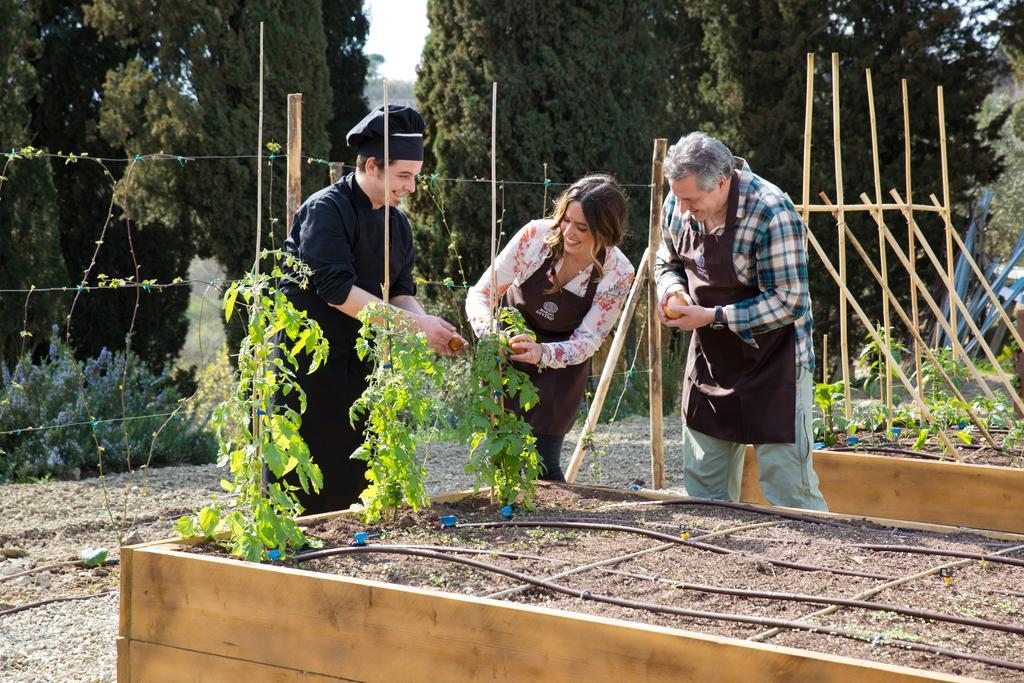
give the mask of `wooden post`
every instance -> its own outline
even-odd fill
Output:
[[[866,69],[866,80],[868,96],[874,182],[876,203],[882,204],[882,195],[877,134],[877,127],[871,73],[871,69]],[[884,362],[883,401],[886,407],[886,428],[891,428],[893,410],[892,399],[892,372],[888,364]],[[887,292],[889,287],[888,283],[887,250],[884,236],[879,225],[878,232],[878,239],[883,292]],[[884,337],[887,347],[891,348],[891,340],[889,304],[889,299],[888,295],[883,295],[883,317]]]
[[[382,299],[385,304],[389,303],[390,274],[390,204],[391,198],[389,165],[390,167],[389,144],[389,124],[390,114],[388,100],[388,79],[382,79],[382,91],[384,122],[383,132],[384,136],[383,152],[384,156],[384,246],[384,281],[382,287]]]
[[[588,442],[595,429],[623,347],[633,314],[639,301],[639,294],[643,289],[648,270],[651,251],[647,248],[644,253],[637,269],[635,278],[620,317],[618,325],[596,389],[590,405],[586,421],[565,474],[565,478],[568,483],[575,482],[584,457],[587,451]]]
[[[877,333],[857,301],[848,291],[846,283],[841,280],[841,276],[835,269],[813,234],[808,230],[808,239],[815,249],[826,268],[843,291],[848,293],[847,301],[866,327],[871,338],[883,353],[905,387],[911,395],[928,422],[934,424],[934,419],[921,397],[914,393],[913,388],[901,367],[893,359],[889,350]],[[959,459],[955,448],[943,431],[938,430],[938,436],[954,459]]]
[[[995,307],[997,313],[1005,324],[1011,335],[1017,343],[1019,348],[1024,349],[1024,337],[1005,311],[1002,303],[988,282],[985,275],[978,265],[960,236],[953,230],[951,234],[958,247],[971,267],[990,300]],[[930,198],[936,206],[942,208],[935,194],[930,194]]]
[[[849,367],[847,304],[846,285],[847,281],[845,247],[845,232],[841,227],[845,225],[840,126],[839,63],[838,53],[832,53],[833,134],[836,190],[838,207],[837,218],[839,225],[838,245],[839,257],[839,276],[841,281],[840,294],[840,347],[842,367],[842,378],[844,385],[845,415],[848,420],[852,418],[852,402]]]
[[[653,142],[649,231],[648,296],[648,340],[650,375],[649,384],[651,476],[653,489],[663,488],[665,484],[664,459],[664,442],[661,349],[661,325],[657,310],[659,303],[654,268],[656,261],[656,255],[661,243],[661,214],[663,194],[663,165],[667,147],[667,139],[659,138]]]
[[[254,267],[254,273],[258,281],[260,273],[262,222],[262,181],[263,159],[263,106],[264,98],[263,94],[264,76],[264,24],[261,20],[260,26],[259,96],[258,115],[257,178],[256,253]],[[259,394],[259,390],[254,382],[252,393],[251,419],[253,439],[256,444],[257,454],[262,459],[261,421],[259,417],[259,409],[263,402]],[[258,296],[254,305],[259,306]],[[267,481],[262,481],[260,485],[265,486]],[[262,375],[262,367],[257,375]]]
[[[286,234],[292,224],[296,212],[301,204],[301,171],[302,93],[288,94],[287,101],[287,167],[286,190]]]
[[[909,271],[916,273],[916,250],[914,233],[910,223],[913,219],[911,165],[911,155],[908,89],[906,79],[901,79],[904,126],[905,178],[906,200],[908,204],[907,222],[908,232],[908,241]],[[921,346],[915,339],[914,350],[915,374],[918,394],[923,396],[923,378],[921,356]],[[917,288],[911,281],[910,288],[911,313],[915,328],[920,330],[919,310]]]
[[[955,295],[955,276],[952,239],[953,226],[951,221],[948,176],[947,153],[945,123],[943,88],[940,84],[937,88],[937,100],[939,128],[941,171],[943,194],[943,216],[945,220],[946,258],[950,305],[950,325],[953,330],[954,334],[958,334],[956,308],[952,302]]]

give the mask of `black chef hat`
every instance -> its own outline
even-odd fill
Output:
[[[389,160],[423,161],[423,136],[425,125],[422,117],[414,108],[398,105],[388,105],[389,113]],[[371,112],[348,132],[346,140],[349,147],[366,157],[384,158],[384,112],[382,106]]]

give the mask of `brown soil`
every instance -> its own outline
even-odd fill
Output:
[[[923,448],[916,451],[913,447],[916,436],[903,432],[895,439],[887,438],[881,434],[857,435],[858,439],[854,445],[848,444],[846,436],[841,436],[835,445],[821,450],[839,450],[894,457],[907,457],[923,459],[953,461],[947,449],[933,437],[929,441]],[[1019,448],[1004,448],[1005,433],[994,431],[990,432],[996,446],[989,445],[976,431],[971,434],[972,444],[963,443],[954,432],[948,432],[947,436],[956,448],[959,461],[968,464],[978,464],[1020,469],[1024,469],[1024,452]]]
[[[828,571],[803,571],[771,564],[769,558],[897,578],[958,561],[954,558],[852,548],[853,543],[925,546],[936,549],[988,553],[1016,546],[1012,543],[967,533],[948,535],[875,526],[865,522],[832,524],[786,519],[739,509],[689,504],[651,504],[619,490],[539,484],[536,512],[515,509],[514,521],[582,521],[625,525],[699,540],[700,535],[753,524],[771,523],[705,541],[740,552],[727,555],[678,544],[611,565],[555,580],[559,584],[581,591],[686,609],[796,620],[827,605],[717,594],[679,588],[678,582],[726,587],[847,598],[884,583],[886,579],[838,575]],[[349,515],[319,522],[309,530],[331,547],[349,545],[357,531],[374,533],[368,544],[447,546],[488,551],[471,558],[543,578],[586,564],[662,545],[666,542],[627,532],[556,528],[470,527],[441,528],[440,515],[458,515],[459,524],[503,521],[497,506],[480,494],[456,504],[435,504],[430,510],[402,514],[393,525],[368,528]],[[894,613],[845,607],[812,623],[859,633],[868,642],[787,629],[765,642],[997,681],[1022,680],[1020,671],[885,645],[884,639],[899,639],[1023,663],[1021,635],[976,627],[915,618]],[[968,560],[946,579],[936,573],[881,592],[872,601],[1024,627],[1024,567]],[[430,558],[374,553],[310,560],[300,567],[454,593],[486,596],[518,585],[514,580],[470,567]],[[611,605],[532,588],[501,599],[743,639],[765,631],[767,626],[671,615]],[[534,556],[528,559],[499,556],[496,551]],[[1024,558],[1024,547],[1005,556]]]

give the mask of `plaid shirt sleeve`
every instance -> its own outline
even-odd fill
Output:
[[[656,289],[659,301],[663,299],[670,288],[687,290],[687,277],[685,273],[683,263],[677,252],[676,246],[679,234],[682,227],[681,217],[676,210],[676,198],[670,193],[663,204],[661,220],[661,243],[655,257],[654,274]]]
[[[765,221],[756,233],[754,254],[758,288],[762,291],[757,296],[724,307],[728,327],[747,343],[756,346],[753,335],[779,328],[794,322],[804,316],[810,306],[805,227],[798,214],[790,206],[766,210]]]

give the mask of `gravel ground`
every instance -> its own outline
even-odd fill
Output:
[[[76,482],[58,482],[0,486],[0,578],[30,569],[77,558],[83,547],[105,547],[111,559],[117,559],[119,543],[151,541],[172,536],[173,519],[209,503],[220,494],[218,483],[225,473],[214,466],[182,466]],[[89,596],[85,599],[49,604],[0,617],[0,680],[11,683],[33,681],[115,681],[115,642],[118,626],[117,565],[94,570],[77,567],[59,567],[0,583],[0,611],[56,597]],[[585,461],[578,482],[614,486],[650,484],[649,431],[646,418],[629,418],[599,429],[595,439],[598,456]],[[429,491],[437,493],[468,488],[473,482],[463,470],[465,451],[453,443],[426,444]],[[680,429],[678,417],[666,417],[666,470],[669,488],[681,489]],[[577,434],[567,436],[563,457],[563,467],[571,456]]]

